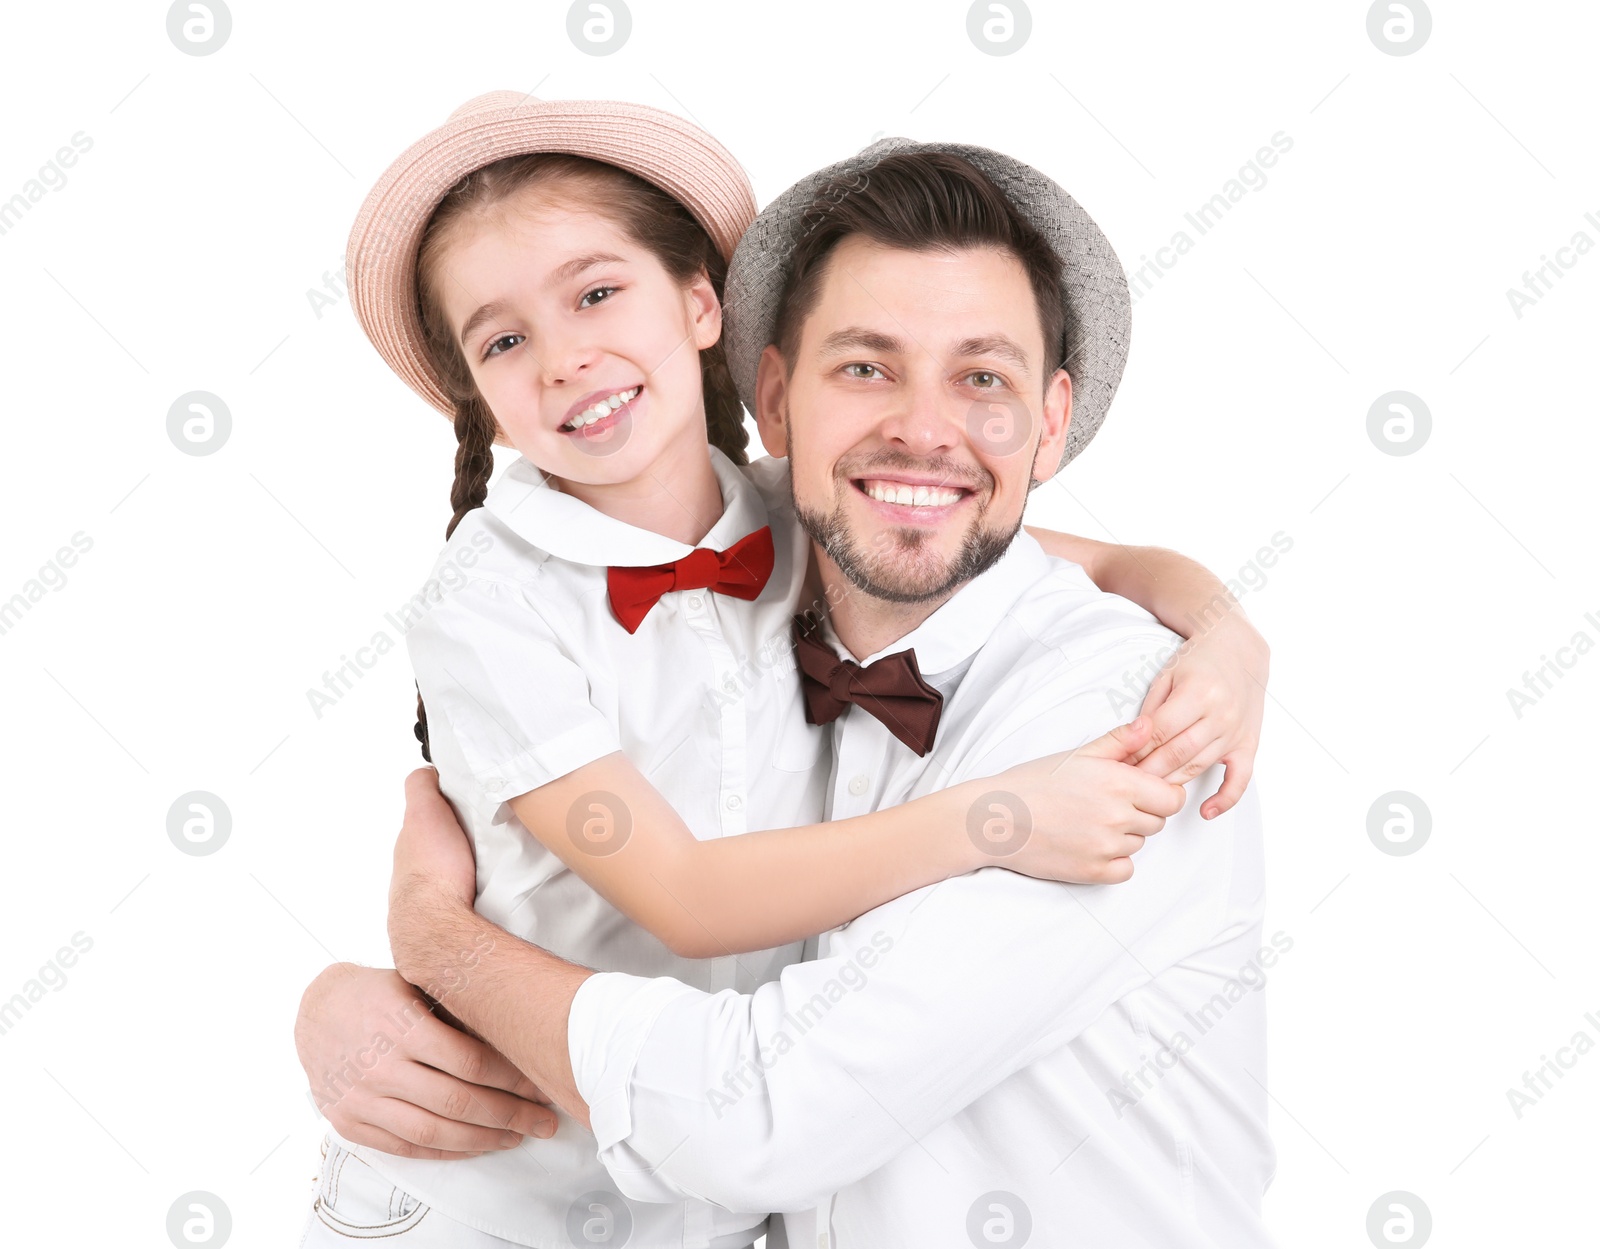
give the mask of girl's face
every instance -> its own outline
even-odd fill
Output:
[[[615,484],[642,478],[668,447],[707,437],[699,351],[715,343],[721,330],[721,308],[707,278],[701,273],[685,287],[672,277],[652,252],[633,242],[606,215],[578,204],[571,188],[531,187],[476,217],[461,221],[442,255],[434,285],[480,392],[509,442],[540,469],[566,480],[591,485]]]

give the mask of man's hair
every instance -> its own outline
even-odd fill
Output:
[[[883,246],[914,251],[945,251],[984,246],[997,247],[1014,256],[1023,266],[1035,297],[1044,343],[1044,382],[1065,362],[1064,337],[1066,328],[1061,259],[1049,243],[985,174],[964,158],[946,152],[891,154],[865,168],[833,178],[819,189],[800,221],[774,328],[774,339],[790,371],[795,363],[802,326],[816,305],[829,256],[844,238],[859,235]]]

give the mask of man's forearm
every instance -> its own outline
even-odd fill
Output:
[[[589,1128],[589,1108],[576,1088],[568,1046],[568,1018],[576,990],[594,971],[561,959],[504,931],[470,909],[428,902],[411,907],[391,925],[398,969],[407,979],[425,989],[466,1026],[499,1051],[543,1090],[561,1109]]]

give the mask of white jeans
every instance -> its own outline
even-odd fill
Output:
[[[300,1249],[356,1249],[354,1242],[364,1239],[405,1240],[404,1249],[520,1249],[524,1247],[467,1226],[435,1211],[378,1174],[362,1160],[327,1137],[322,1144],[323,1160],[316,1196]],[[780,1233],[764,1242],[777,1249],[787,1244]],[[761,1241],[750,1249],[760,1249]]]
[[[405,1240],[405,1249],[521,1249],[512,1242],[489,1235],[441,1215],[391,1183],[346,1149],[324,1138],[322,1170],[311,1214],[301,1245],[302,1249],[354,1249],[354,1242],[365,1239]]]

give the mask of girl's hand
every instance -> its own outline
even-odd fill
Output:
[[[1185,641],[1151,685],[1140,713],[1153,719],[1152,739],[1132,756],[1140,769],[1179,783],[1190,780],[1219,760],[1225,764],[1225,778],[1218,791],[1201,806],[1202,818],[1212,819],[1235,806],[1251,779],[1263,717],[1270,651],[1264,639],[1240,614],[1230,613],[1211,628]]]
[[[1182,787],[1130,765],[1133,754],[1148,743],[1152,728],[1151,717],[1143,716],[1080,748],[1019,765],[990,778],[963,784],[960,799],[966,806],[966,831],[977,851],[972,866],[1000,866],[1038,878],[1086,884],[1121,883],[1133,875],[1131,856],[1179,810],[1187,797]]]

